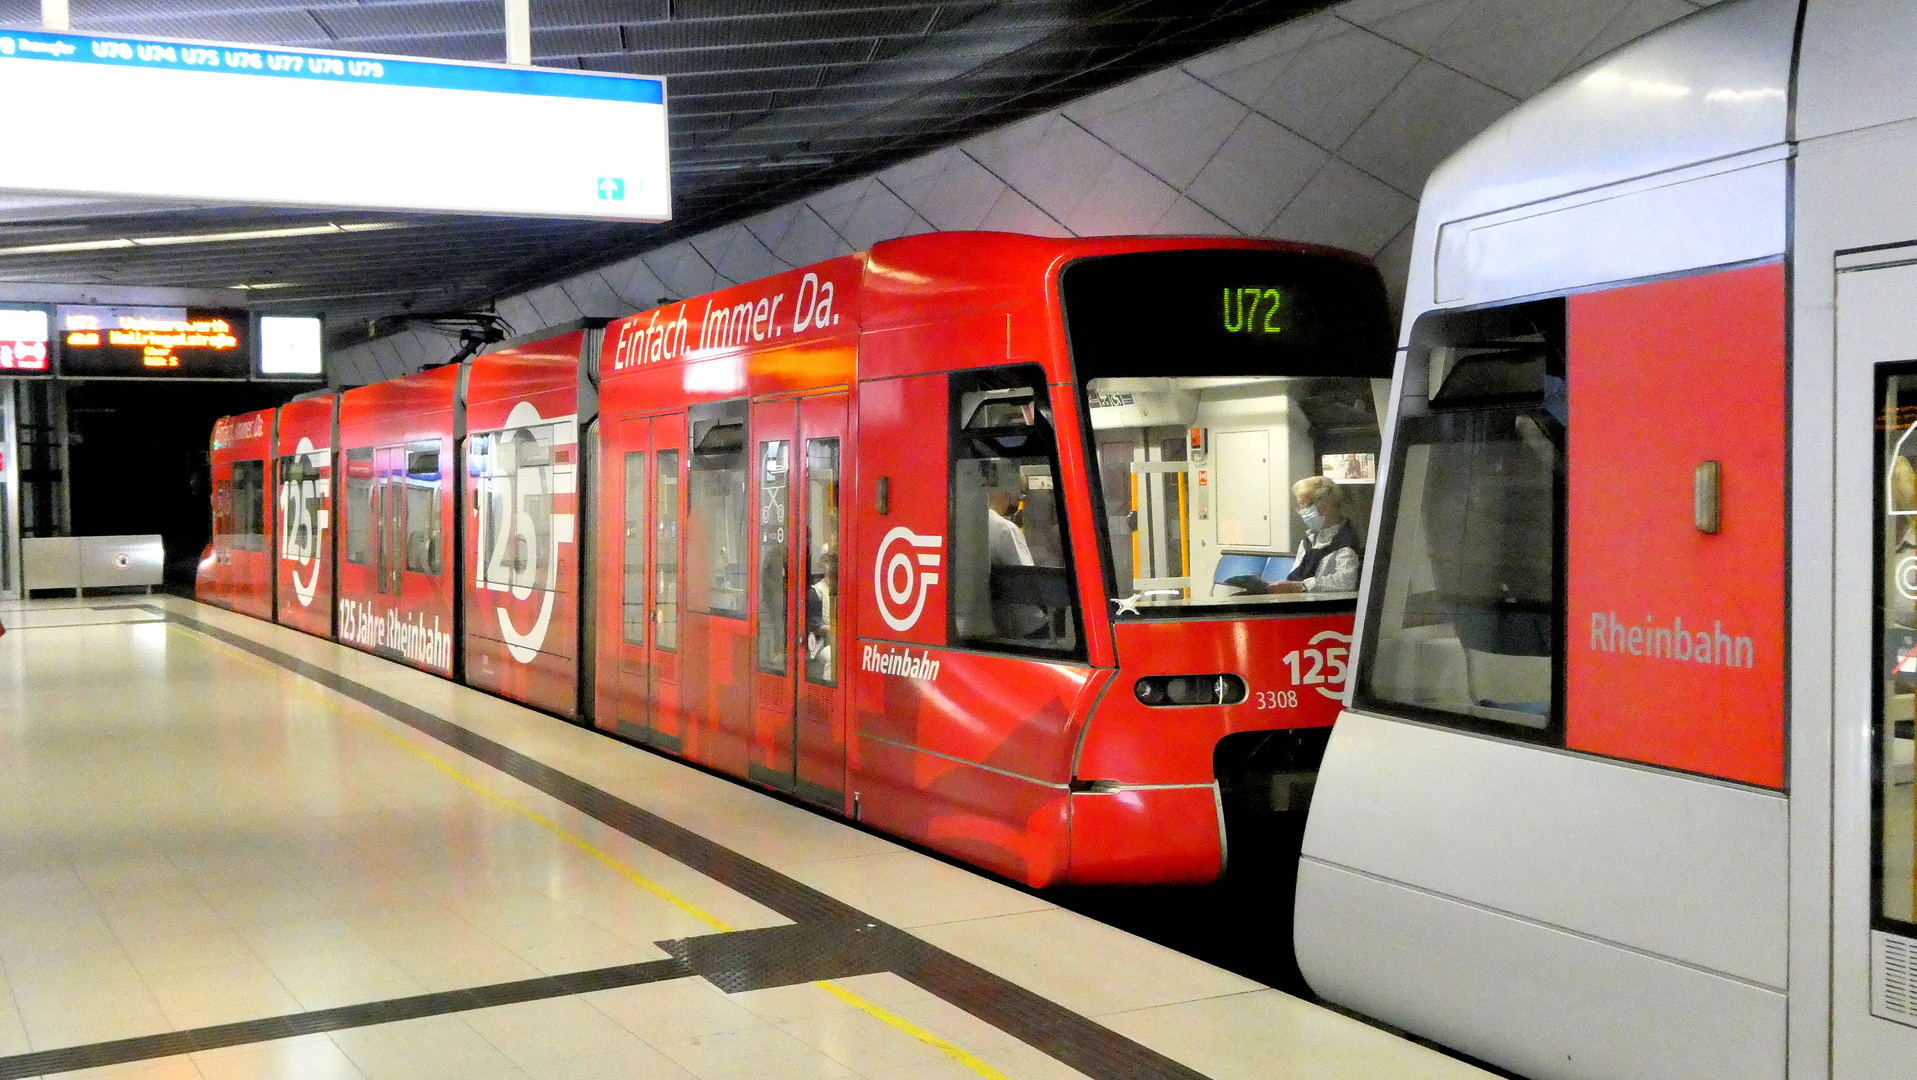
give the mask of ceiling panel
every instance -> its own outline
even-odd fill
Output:
[[[237,207],[143,206],[93,200],[0,197],[0,281],[194,287],[281,286],[232,292],[238,302],[264,310],[318,311],[327,315],[335,345],[363,336],[369,320],[400,311],[473,307],[751,215],[1260,31],[1327,4],[1317,0],[531,0],[536,64],[667,76],[676,220],[662,225],[333,213]],[[380,3],[249,0],[70,0],[75,29],[488,61],[503,57],[500,0]],[[365,152],[370,167],[482,168],[489,155],[514,152],[503,133],[422,131],[397,117],[390,131],[341,133],[312,116],[317,150]],[[48,244],[372,223],[404,226],[379,231],[54,253],[9,250]],[[37,26],[39,0],[0,0],[0,27]]]

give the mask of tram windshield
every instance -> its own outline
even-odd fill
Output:
[[[1086,392],[1115,609],[1126,615],[1213,605],[1274,604],[1355,597],[1376,477],[1380,438],[1377,407],[1388,387],[1387,380],[1264,376],[1089,379]]]
[[[1112,610],[1116,618],[1187,617],[1196,609],[1276,610],[1313,600],[1354,604],[1380,454],[1380,418],[1388,392],[1393,343],[1380,280],[1369,265],[1325,254],[1247,249],[1215,249],[1136,253],[1080,261],[1062,272],[1061,289],[1094,474]]]

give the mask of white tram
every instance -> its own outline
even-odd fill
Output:
[[[1917,869],[1913,865],[1912,705],[1917,673],[1917,9],[1912,0],[1727,0],[1613,53],[1513,111],[1435,172],[1421,202],[1392,407],[1388,481],[1374,513],[1351,697],[1335,728],[1311,809],[1297,891],[1295,942],[1304,975],[1322,996],[1533,1078],[1917,1077]]]

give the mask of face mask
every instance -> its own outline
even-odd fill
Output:
[[[1299,516],[1308,532],[1316,534],[1324,526],[1324,517],[1321,511],[1317,506],[1313,505],[1299,511]]]

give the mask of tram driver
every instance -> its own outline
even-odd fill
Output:
[[[987,492],[990,561],[994,565],[1031,566],[1034,562],[1023,529],[1012,519],[1021,501],[1019,492],[1001,487],[994,487]]]
[[[989,557],[992,567],[1030,567],[1036,564],[1023,528],[1016,519],[1024,497],[1019,490],[995,485],[987,490],[987,518]],[[994,596],[993,616],[998,634],[1005,638],[1020,639],[1045,636],[1051,631],[1051,621],[1044,608],[1033,604],[1009,601]]]

